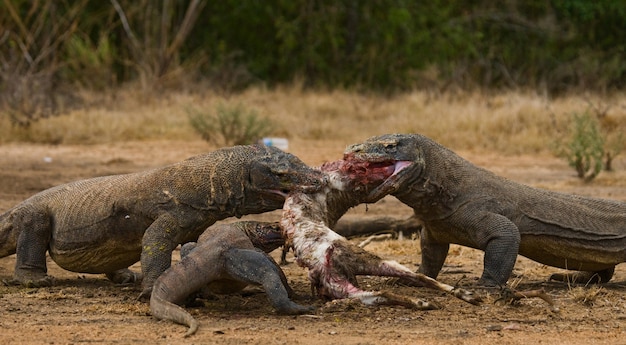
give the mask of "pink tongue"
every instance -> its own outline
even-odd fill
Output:
[[[393,175],[397,174],[399,172],[403,169],[407,167],[411,164],[411,161],[397,161],[396,163],[395,161]]]

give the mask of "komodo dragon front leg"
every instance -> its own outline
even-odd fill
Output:
[[[479,285],[490,286],[504,286],[515,264],[520,244],[520,234],[516,225],[507,218],[503,216],[484,209],[477,209],[479,204],[469,204],[461,208],[447,219],[446,223],[465,224],[462,229],[455,229],[455,231],[463,232],[466,241],[472,241],[475,247],[484,251],[483,272],[478,282]],[[449,243],[443,242],[436,239],[438,234],[434,233],[428,228],[424,228],[421,233],[420,243],[422,250],[422,263],[418,271],[430,277],[436,277],[442,268],[449,250]]]
[[[300,314],[312,311],[313,308],[300,305],[290,300],[291,290],[287,283],[287,279],[276,263],[267,253],[284,244],[283,233],[277,223],[265,223],[250,221],[215,225],[202,234],[197,243],[188,243],[181,248],[181,261],[164,272],[156,281],[150,302],[151,313],[155,318],[170,320],[190,327],[185,336],[196,333],[198,324],[192,315],[178,305],[184,302],[192,293],[205,288],[215,293],[231,293],[239,291],[250,284],[263,286],[268,298],[279,314]]]

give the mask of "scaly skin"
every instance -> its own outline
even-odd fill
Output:
[[[215,225],[200,236],[197,243],[187,243],[181,250],[181,261],[168,269],[156,280],[150,302],[151,314],[159,319],[165,319],[189,326],[186,336],[194,334],[198,327],[197,321],[186,311],[177,305],[182,303],[193,293],[205,287],[216,293],[231,293],[239,291],[249,284],[262,285],[270,301],[279,314],[300,314],[311,312],[313,308],[300,305],[288,299],[293,293],[287,282],[285,275],[268,253],[284,244],[283,233],[277,223],[268,223],[249,221]]]
[[[612,277],[615,265],[626,261],[626,202],[583,197],[533,188],[505,179],[474,165],[432,140],[419,134],[390,134],[371,138],[362,143],[349,146],[345,151],[344,160],[357,163],[393,164],[400,161],[413,163],[405,169],[400,171],[370,194],[370,199],[378,199],[388,193],[413,208],[415,214],[424,224],[421,236],[422,262],[418,271],[436,279],[445,261],[450,242],[485,251],[484,270],[478,284],[488,286],[504,286],[510,276],[518,254],[547,265],[581,272],[570,275],[552,275],[554,279],[572,279],[577,282],[597,281],[606,282]]]
[[[153,284],[157,277],[170,266],[172,250],[179,244],[196,240],[205,229],[218,220],[234,216],[271,211],[282,207],[286,193],[295,190],[317,190],[321,183],[321,173],[308,167],[296,157],[273,147],[252,145],[224,148],[164,167],[142,172],[87,179],[54,187],[36,194],[0,216],[0,258],[17,253],[14,281],[25,285],[38,286],[50,285],[53,281],[47,274],[46,251],[60,267],[70,271],[90,273],[105,273],[109,278],[117,280],[133,280],[134,275],[126,268],[140,259],[143,273],[143,297],[149,296]]]

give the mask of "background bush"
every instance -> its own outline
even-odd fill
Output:
[[[187,110],[190,123],[194,129],[205,141],[218,146],[222,146],[243,145],[255,143],[271,132],[272,125],[271,121],[265,118],[258,116],[256,112],[250,109],[246,109],[242,104],[232,105],[219,104],[214,112],[204,111],[192,109]]]
[[[573,114],[568,134],[564,142],[560,143],[557,154],[567,160],[569,165],[575,169],[578,177],[586,181],[590,181],[596,177],[603,168],[603,164],[605,139],[600,130],[598,121],[588,112]]]

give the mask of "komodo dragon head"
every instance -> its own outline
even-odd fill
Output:
[[[255,201],[270,205],[275,209],[281,208],[287,195],[292,191],[313,192],[319,191],[322,187],[322,183],[324,176],[319,170],[310,168],[297,157],[274,147],[259,145],[259,150],[264,150],[263,154],[256,155],[248,163],[248,168],[247,185],[245,189],[253,194],[260,196],[260,199]]]
[[[281,246],[285,245],[285,239],[283,236],[283,232],[278,222],[242,221],[238,223],[239,228],[246,234],[254,246],[255,247],[260,249],[267,253],[269,253]]]
[[[421,149],[419,147],[419,141],[414,136],[406,134],[388,134],[379,136],[372,137],[361,143],[355,144],[348,146],[344,152],[344,160],[351,163],[356,166],[361,165],[370,170],[375,169],[382,171],[386,171],[383,169],[393,169],[393,173],[368,194],[368,202],[374,202],[388,194],[392,194],[399,190],[403,185],[417,176],[424,166],[424,162]]]

